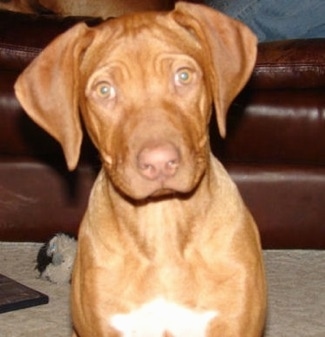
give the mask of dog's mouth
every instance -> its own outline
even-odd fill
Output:
[[[177,191],[167,188],[163,188],[161,189],[156,191],[152,193],[149,197],[150,198],[155,198],[159,197],[158,198],[163,196],[167,196],[172,195],[170,196],[177,194]]]
[[[188,199],[195,192],[199,185],[198,182],[195,187],[190,189],[187,191],[179,191],[174,189],[168,188],[161,188],[154,191],[150,193],[140,195],[138,194],[130,193],[130,191],[124,191],[119,187],[113,184],[115,189],[122,197],[128,201],[133,204],[139,205],[171,199],[177,198],[178,199]]]
[[[154,191],[150,194],[144,197],[146,198],[143,199],[155,201],[156,200],[167,199],[169,198],[180,197],[189,193],[189,191],[180,191],[175,189],[162,187],[163,188],[158,189]]]

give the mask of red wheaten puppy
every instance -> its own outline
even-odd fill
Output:
[[[91,193],[88,206],[80,227],[78,249],[72,283],[72,315],[76,337],[260,337],[263,329],[266,307],[264,272],[259,236],[254,220],[244,204],[236,187],[219,161],[210,152],[208,126],[214,104],[220,135],[225,136],[227,110],[231,102],[247,82],[255,63],[256,51],[256,38],[246,26],[202,5],[178,3],[174,11],[166,12],[152,12],[132,14],[113,19],[91,28],[82,23],[77,25],[56,39],[38,56],[19,78],[15,86],[18,99],[31,118],[61,143],[69,168],[74,170],[78,161],[82,136],[81,118],[100,155],[103,165]]]

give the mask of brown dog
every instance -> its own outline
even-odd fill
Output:
[[[72,306],[75,334],[81,337],[109,336],[138,337],[257,337],[262,334],[265,312],[265,287],[263,265],[257,228],[238,191],[219,161],[211,155],[207,130],[213,102],[215,106],[220,133],[224,136],[227,107],[249,78],[256,57],[256,38],[245,26],[205,6],[179,3],[174,11],[133,14],[106,22],[94,28],[79,24],[55,40],[33,62],[20,77],[15,86],[18,98],[30,116],[61,143],[70,170],[77,166],[82,138],[82,131],[79,110],[91,138],[101,154],[103,167],[94,185],[87,210],[80,228],[79,243],[72,284]]]

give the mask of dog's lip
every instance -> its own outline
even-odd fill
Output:
[[[132,199],[132,194],[134,199],[138,200],[153,199],[164,197],[172,197],[178,195],[185,195],[192,192],[192,191],[196,189],[198,183],[193,183],[193,184],[188,182],[187,184],[180,186],[175,185],[174,187],[172,183],[166,183],[159,186],[151,186],[144,190],[143,190],[139,193],[137,193],[133,195],[133,193],[128,193],[128,194]]]
[[[124,189],[122,186],[115,185],[115,189],[116,188],[126,197],[137,201],[154,199],[167,198],[172,197],[178,195],[185,195],[192,192],[196,187],[191,185],[181,187],[177,186],[169,186],[165,185],[153,186],[147,186],[147,187],[137,191]]]
[[[186,192],[181,192],[173,189],[165,188],[156,189],[153,191],[148,191],[141,193],[132,193],[129,191],[124,191],[119,188],[116,189],[129,200],[133,200],[135,202],[145,202],[163,199],[166,198],[171,198],[177,195],[184,194],[188,193]]]
[[[168,188],[162,188],[160,189],[155,191],[147,197],[152,198],[159,197],[168,195],[172,195],[178,193],[178,191]]]

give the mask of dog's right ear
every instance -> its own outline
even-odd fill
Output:
[[[26,112],[36,123],[50,134],[61,144],[69,170],[73,170],[77,165],[80,153],[80,149],[82,140],[82,129],[80,120],[78,103],[79,81],[79,68],[83,53],[89,46],[93,40],[94,36],[94,30],[90,28],[84,23],[80,23],[58,37],[43,50],[21,74],[15,84],[15,90],[17,98]]]

